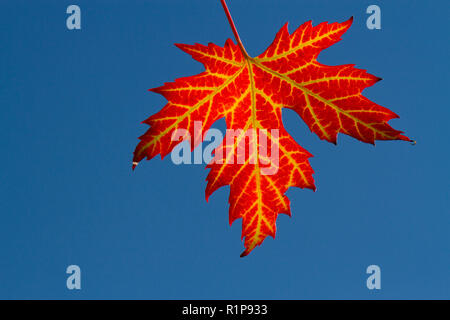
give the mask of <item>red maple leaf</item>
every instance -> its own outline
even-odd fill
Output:
[[[254,58],[246,54],[224,0],[221,1],[238,45],[228,38],[223,48],[212,43],[207,46],[199,44],[192,45],[180,44],[175,45],[204,65],[205,71],[197,75],[178,79],[171,83],[150,90],[164,96],[169,101],[161,110],[143,122],[151,126],[141,138],[134,153],[133,168],[144,158],[151,159],[159,153],[163,159],[180,141],[172,141],[172,133],[178,129],[186,129],[184,138],[197,137],[190,143],[193,150],[204,138],[195,133],[194,122],[198,120],[204,133],[217,119],[226,118],[227,132],[222,144],[214,151],[214,158],[206,167],[211,169],[207,177],[206,199],[219,187],[230,185],[229,210],[229,224],[242,217],[242,236],[245,240],[244,256],[263,242],[267,235],[275,237],[277,217],[279,213],[291,214],[289,199],[284,194],[290,186],[314,189],[313,171],[308,160],[312,155],[298,144],[284,128],[281,118],[281,108],[289,108],[297,112],[313,132],[323,139],[335,144],[339,131],[364,142],[375,144],[375,140],[411,140],[390,126],[387,121],[399,117],[395,113],[371,101],[362,95],[364,88],[371,86],[381,79],[351,65],[327,66],[316,61],[319,53],[337,42],[352,24],[352,18],[342,23],[321,23],[314,27],[309,20],[291,34],[285,24],[265,52]],[[279,156],[275,159],[268,156],[276,151]]]

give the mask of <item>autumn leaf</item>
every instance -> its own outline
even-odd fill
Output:
[[[163,159],[181,141],[172,139],[173,131],[181,129],[187,130],[185,137],[198,137],[190,142],[192,150],[202,142],[203,137],[195,134],[195,122],[200,123],[202,132],[206,132],[216,120],[226,118],[227,132],[221,145],[215,149],[213,159],[206,167],[211,169],[207,177],[206,198],[222,186],[230,185],[229,208],[229,224],[242,217],[242,233],[245,249],[241,256],[245,256],[257,246],[261,244],[268,235],[275,237],[277,216],[281,213],[291,215],[289,199],[284,195],[289,187],[307,188],[315,190],[313,171],[308,160],[312,155],[298,144],[284,128],[281,116],[281,108],[289,108],[298,113],[312,131],[322,139],[336,144],[338,133],[344,133],[366,143],[373,143],[377,140],[411,140],[386,123],[391,119],[399,117],[395,113],[371,101],[361,94],[364,89],[378,82],[379,78],[351,65],[327,66],[316,61],[320,52],[339,41],[352,24],[352,18],[342,23],[322,23],[313,27],[310,20],[289,34],[287,23],[283,26],[265,52],[254,58],[246,53],[225,3],[221,0],[237,42],[228,39],[223,47],[211,43],[207,46],[199,44],[192,45],[180,44],[175,45],[204,65],[205,71],[197,75],[179,79],[150,90],[164,96],[169,101],[161,110],[143,122],[151,126],[141,138],[134,153],[133,168],[144,158],[150,159],[160,154]],[[269,156],[277,151],[277,159]],[[236,158],[241,154],[245,156],[240,160]]]

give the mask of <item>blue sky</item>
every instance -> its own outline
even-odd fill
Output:
[[[337,146],[319,140],[293,111],[283,111],[283,120],[290,134],[312,154],[317,191],[289,189],[293,217],[278,216],[276,240],[269,238],[246,258],[238,258],[243,248],[240,221],[228,226],[228,188],[219,189],[207,203],[204,198],[206,171],[203,165],[174,165],[169,158],[142,162],[134,173],[131,169],[132,150],[147,127],[139,123],[164,105],[164,98],[146,89],[203,71],[201,65],[176,48],[173,43],[224,43],[232,34],[219,1],[18,1],[0,1],[0,149],[0,299],[316,299],[450,299],[449,130],[449,64],[448,19],[450,8],[447,1],[328,1],[231,0],[227,1],[248,53],[255,56],[264,51],[282,25],[288,20],[291,31],[304,22],[343,21],[354,15],[354,24],[340,42],[322,53],[318,61],[330,65],[353,63],[384,79],[364,92],[366,96],[402,116],[389,123],[418,141],[415,146],[402,142],[378,142],[376,148],[340,134]],[[71,31],[66,28],[66,7],[72,3],[81,6],[82,29]],[[365,9],[372,4],[381,6],[382,30],[367,30]],[[82,290],[67,290],[65,269],[72,264],[81,266]],[[381,267],[381,290],[369,291],[366,286],[366,268],[373,263]],[[223,120],[215,127],[224,128]]]

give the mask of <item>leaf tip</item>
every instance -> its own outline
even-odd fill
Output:
[[[189,45],[185,44],[178,43],[174,43],[174,47],[175,46],[179,49],[185,52],[186,52],[186,51],[189,47]]]
[[[412,143],[412,145],[415,145],[416,143],[416,141],[411,139],[408,137],[404,135],[400,134],[399,136],[399,140],[400,140]]]
[[[148,91],[157,93],[161,93],[161,87],[154,87],[156,88],[152,88],[148,89]]]
[[[242,258],[248,255],[249,253],[247,249],[246,249],[240,254],[240,258]]]
[[[344,21],[341,25],[346,29],[344,30],[348,30],[353,23],[354,17],[352,16],[346,21]]]

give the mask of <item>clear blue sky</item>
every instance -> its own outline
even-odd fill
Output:
[[[212,299],[345,299],[450,298],[449,131],[449,1],[331,1],[229,0],[229,6],[249,54],[258,55],[272,42],[274,35],[287,20],[291,31],[306,20],[340,22],[354,16],[354,23],[341,42],[320,54],[319,61],[328,64],[353,64],[385,79],[364,91],[366,96],[402,116],[390,123],[417,141],[416,147],[404,142],[378,142],[376,148],[340,134],[337,146],[318,140],[294,112],[285,111],[282,116],[289,133],[315,156],[312,160],[318,192],[289,189],[293,217],[279,216],[277,239],[269,238],[246,258],[238,258],[242,250],[240,221],[228,226],[228,187],[217,191],[207,204],[204,197],[206,171],[203,165],[175,166],[169,158],[142,162],[134,173],[131,169],[131,157],[138,138],[148,127],[139,123],[164,105],[164,98],[146,90],[178,77],[201,73],[203,67],[175,47],[173,43],[223,43],[232,35],[219,1],[95,1],[0,1],[0,7],[0,169],[0,298],[72,299],[85,298]],[[82,267],[82,290],[70,292],[66,287],[66,267],[72,263]],[[366,289],[366,268],[373,263],[382,267],[382,290],[375,292]],[[66,7],[77,3],[82,9],[82,31],[69,31],[66,27]],[[367,30],[365,9],[371,4],[379,4],[382,14],[382,30]]]

